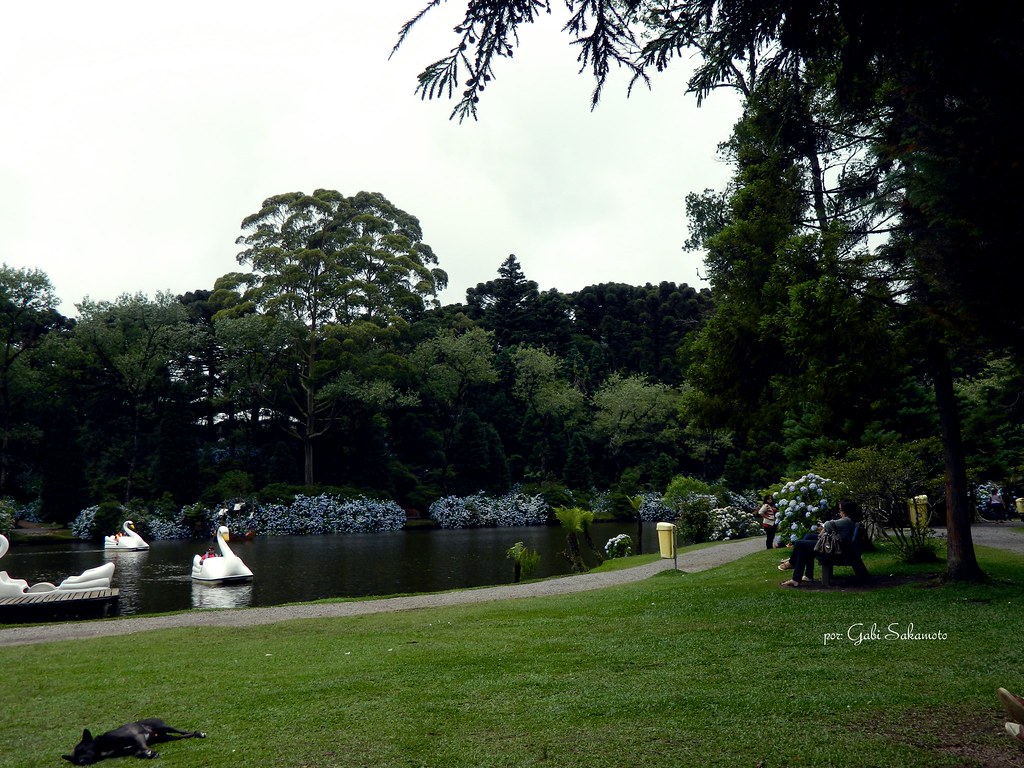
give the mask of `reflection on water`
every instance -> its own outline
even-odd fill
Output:
[[[213,585],[193,583],[190,576],[193,555],[206,551],[209,541],[153,541],[149,550],[134,552],[106,551],[90,543],[14,546],[0,563],[12,578],[55,582],[111,559],[116,565],[112,585],[120,591],[119,611],[122,615],[211,608],[275,605],[327,598],[374,596],[414,592],[430,592],[507,583],[512,581],[512,563],[506,556],[507,549],[520,540],[541,555],[535,578],[569,573],[569,565],[561,553],[566,549],[565,534],[559,527],[532,527],[453,530],[415,529],[379,533],[293,537],[259,537],[246,541],[231,540],[232,549],[255,574],[251,584]],[[620,532],[635,536],[636,524],[595,524],[593,539],[598,547]],[[657,551],[656,525],[644,525],[644,552]]]
[[[239,584],[213,585],[192,582],[192,607],[199,609],[218,609],[246,607],[252,605],[253,591],[252,583]]]

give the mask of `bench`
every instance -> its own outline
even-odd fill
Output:
[[[858,522],[855,527],[850,544],[845,546],[842,553],[837,555],[831,554],[816,553],[816,557],[821,567],[821,584],[826,587],[831,585],[834,566],[845,566],[852,567],[858,580],[865,581],[870,577],[861,557],[865,541],[867,536],[866,529]]]

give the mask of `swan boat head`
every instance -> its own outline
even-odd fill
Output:
[[[229,536],[229,530],[226,526],[220,525],[215,535],[215,539],[220,555],[201,557],[197,554],[193,559],[191,578],[196,581],[212,583],[224,583],[248,581],[253,578],[253,573],[231,549],[227,543]]]

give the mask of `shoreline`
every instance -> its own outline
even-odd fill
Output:
[[[173,628],[206,626],[237,627],[256,626],[301,619],[342,617],[543,596],[568,594],[641,581],[673,567],[673,559],[663,558],[652,563],[610,572],[578,574],[534,582],[376,599],[330,603],[307,603],[276,606],[215,610],[194,610],[183,613],[0,628],[0,647],[115,636]],[[687,573],[701,572],[765,549],[762,537],[751,537],[688,551],[677,558],[678,570]],[[971,527],[974,544],[1009,550],[1024,555],[1024,522],[1013,521],[1002,524],[982,522]],[[944,540],[945,530],[936,532]]]

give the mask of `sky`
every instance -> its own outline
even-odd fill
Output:
[[[291,0],[287,5],[256,0],[179,0],[173,4],[127,0],[58,0],[7,6],[0,34],[0,261],[11,267],[40,269],[48,275],[68,317],[83,298],[109,302],[124,294],[211,289],[218,276],[241,269],[236,259],[241,221],[277,193],[334,189],[346,195],[375,191],[420,220],[424,238],[450,278],[441,303],[463,302],[467,288],[494,278],[508,254],[515,254],[528,280],[567,292],[602,282],[655,283],[666,281],[702,286],[701,254],[686,252],[685,194],[724,186],[731,172],[716,151],[740,113],[738,98],[716,92],[700,106],[684,91],[690,62],[683,60],[627,97],[628,76],[613,76],[596,111],[589,108],[593,79],[581,73],[566,34],[564,4],[552,3],[553,15],[523,32],[515,58],[501,62],[479,105],[479,121],[452,121],[450,100],[423,101],[415,92],[417,74],[456,43],[452,29],[465,2],[446,3],[415,27],[410,39],[389,59],[400,28],[427,0]]]

